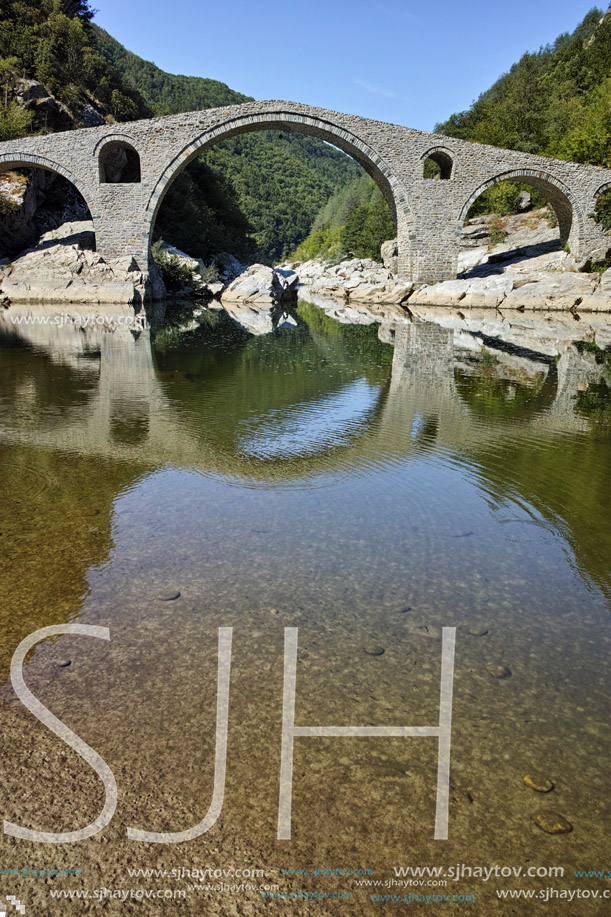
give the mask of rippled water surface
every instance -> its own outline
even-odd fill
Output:
[[[611,748],[608,735],[611,568],[611,320],[569,317],[425,316],[413,322],[336,321],[319,308],[302,302],[297,327],[253,337],[223,312],[202,310],[194,321],[175,312],[157,333],[107,332],[41,323],[15,324],[7,313],[0,327],[0,480],[2,741],[0,785],[4,819],[42,831],[69,831],[94,819],[103,805],[103,786],[90,768],[23,709],[10,687],[9,661],[20,640],[39,627],[76,621],[110,627],[111,643],[66,635],[40,645],[25,663],[26,681],[35,695],[106,759],[120,786],[117,813],[104,833],[75,845],[48,846],[0,838],[0,867],[81,867],[86,873],[77,880],[16,879],[10,887],[38,913],[65,914],[71,906],[50,901],[49,888],[157,887],[158,881],[129,877],[129,868],[263,868],[284,892],[352,892],[352,901],[300,899],[271,905],[279,914],[398,913],[397,905],[375,903],[353,877],[282,877],[284,868],[371,868],[374,880],[391,880],[394,866],[563,866],[566,877],[449,881],[442,893],[475,896],[476,901],[437,903],[448,914],[526,913],[496,899],[497,888],[610,888],[608,880],[576,880],[574,869],[607,869]],[[442,627],[457,628],[448,841],[434,841],[437,745],[433,738],[296,738],[294,753],[292,839],[276,841],[282,713],[284,630],[298,627],[297,725],[437,725],[439,712]],[[226,786],[222,814],[210,832],[189,843],[160,847],[127,840],[126,827],[164,832],[187,829],[203,819],[213,793],[218,627],[233,627]],[[161,885],[189,893],[173,909],[186,914],[252,914],[263,909],[259,890],[188,889],[189,880],[163,878]],[[89,900],[90,913],[168,913],[165,907]],[[570,821],[572,832],[551,836],[536,826],[531,816],[548,809]],[[523,785],[527,773],[547,776],[555,788],[545,795]],[[606,914],[602,899],[582,899],[570,913]],[[566,901],[542,902],[539,913],[566,914]]]

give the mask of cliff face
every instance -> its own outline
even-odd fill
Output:
[[[57,228],[65,222],[88,219],[89,213],[86,203],[76,189],[62,177],[53,173],[37,169],[20,172],[8,172],[0,175],[0,258],[12,258],[35,245],[40,238],[41,234]]]
[[[59,175],[37,169],[0,174],[0,258],[11,258],[36,244],[42,234],[58,227],[62,222],[89,218],[85,202],[73,186]],[[16,80],[12,89],[12,98],[21,110],[31,115],[30,131],[34,132],[51,133],[69,130],[84,126],[104,125],[105,118],[92,96],[80,96],[72,110],[52,94],[48,87],[35,79],[21,78]]]

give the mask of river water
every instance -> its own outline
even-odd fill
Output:
[[[0,322],[1,638],[0,716],[2,724],[0,796],[6,820],[43,832],[72,831],[96,819],[104,803],[104,786],[89,766],[27,711],[10,686],[9,662],[21,639],[44,626],[78,623],[110,628],[110,642],[67,634],[38,644],[23,668],[29,689],[104,758],[117,780],[119,806],[102,833],[76,844],[36,844],[6,836],[0,839],[1,869],[83,869],[79,877],[0,876],[0,893],[17,895],[33,913],[70,914],[75,906],[50,896],[59,889],[88,891],[90,913],[254,914],[269,906],[281,914],[398,913],[409,905],[370,900],[377,893],[447,895],[430,903],[446,914],[526,913],[525,904],[498,900],[499,889],[609,890],[609,879],[577,878],[574,870],[607,870],[611,746],[608,731],[611,570],[611,318],[593,316],[462,314],[447,309],[411,321],[299,304],[297,325],[255,337],[220,310],[201,310],[194,320],[175,309],[154,333],[45,322],[35,310],[19,325],[10,309]],[[277,840],[286,628],[298,629],[295,723],[299,726],[436,726],[439,720],[443,628],[456,628],[447,840],[434,840],[438,742],[432,737],[297,737],[294,741],[291,840]],[[127,827],[156,832],[181,832],[203,820],[213,795],[219,628],[233,628],[225,793],[221,814],[209,832],[183,844],[143,844],[126,838]],[[395,867],[453,867],[561,867],[565,876],[447,876],[434,886],[362,886],[364,869],[371,881],[398,882]],[[540,898],[533,913],[607,914],[602,898],[589,895],[572,901]],[[532,820],[540,812],[563,816],[573,830],[550,835]],[[139,903],[132,891],[153,889],[187,898]],[[523,784],[526,774],[554,783],[544,794]],[[197,881],[195,869],[226,869],[224,879]],[[290,898],[267,905],[260,894],[274,885]],[[337,873],[286,877],[281,870],[311,868]],[[163,878],[130,874],[135,868],[168,870]],[[128,900],[99,892],[125,890]]]

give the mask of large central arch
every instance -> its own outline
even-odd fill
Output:
[[[276,111],[230,118],[200,133],[183,147],[174,157],[157,179],[146,205],[146,215],[149,243],[152,238],[152,231],[161,205],[169,187],[186,166],[213,145],[234,136],[259,130],[279,130],[299,132],[323,140],[340,149],[357,161],[377,184],[388,204],[395,223],[400,247],[409,258],[415,238],[413,214],[406,194],[392,168],[364,141],[353,133],[327,120],[281,109]]]

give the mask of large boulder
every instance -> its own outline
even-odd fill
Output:
[[[297,304],[296,288],[299,280],[298,276],[293,270],[278,268],[274,269],[260,264],[256,264],[251,266],[232,281],[222,294],[221,301],[224,308],[233,319],[250,333],[257,335],[266,334],[278,328],[287,327],[294,327],[297,323],[294,312]]]
[[[89,223],[69,224],[42,236],[38,244],[13,261],[0,268],[1,294],[12,303],[111,303],[140,306],[145,298],[145,292],[151,292],[148,271],[137,264],[131,256],[110,261],[91,250],[93,242],[93,226]]]
[[[46,131],[66,131],[76,126],[74,119],[65,105],[51,95],[45,85],[37,81],[23,78],[17,81],[15,88],[15,99],[20,106],[34,115],[34,127]]]
[[[382,243],[381,250],[381,255],[384,266],[394,274],[398,273],[398,239],[394,239]]]
[[[515,202],[515,209],[519,212],[525,212],[531,209],[532,203],[532,198],[530,192],[522,190],[518,195]]]
[[[222,294],[223,306],[227,303],[241,303],[251,306],[271,306],[286,300],[296,300],[296,289],[299,279],[298,275],[293,271],[287,269],[273,268],[260,264],[254,264],[232,281]]]

